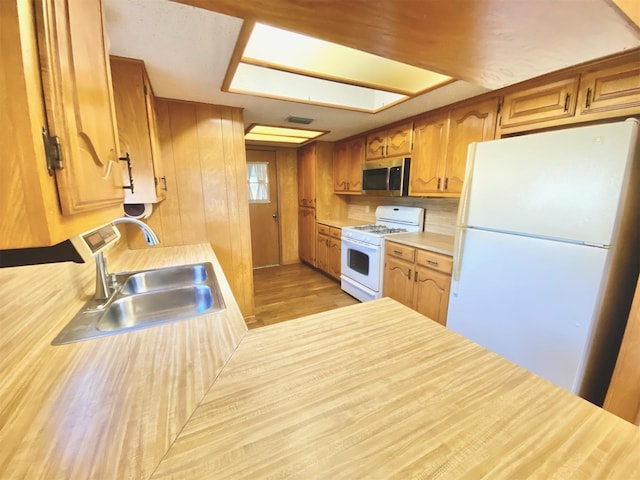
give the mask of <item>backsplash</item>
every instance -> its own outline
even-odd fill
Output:
[[[349,196],[348,217],[356,220],[375,223],[375,210],[378,205],[395,205],[412,206],[425,208],[426,212],[424,230],[430,232],[448,235],[454,235],[455,231],[455,226],[459,200],[458,198],[424,198],[402,197],[355,196]]]

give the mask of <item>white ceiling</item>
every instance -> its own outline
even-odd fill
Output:
[[[458,81],[376,114],[361,113],[345,110],[222,92],[220,90],[243,20],[166,0],[103,0],[111,54],[144,60],[156,96],[244,108],[245,126],[255,123],[286,125],[286,118],[291,115],[316,119],[309,127],[330,131],[322,140],[333,141],[486,92],[486,89],[466,82]]]
[[[457,81],[375,114],[223,92],[221,88],[243,21],[237,18],[177,2],[193,3],[254,19],[269,18],[277,25],[330,37],[337,36],[343,44],[366,50],[376,47],[383,49],[380,53],[396,60],[407,57],[410,64],[437,62],[433,71],[444,73],[447,68],[462,78],[495,88],[617,52],[640,46],[640,29],[628,21],[611,0],[431,0],[427,11],[434,17],[430,23],[420,19],[422,28],[414,28],[414,19],[407,7],[415,0],[387,0],[375,3],[385,14],[386,21],[371,23],[371,11],[376,19],[379,12],[371,7],[370,0],[349,0],[343,18],[335,18],[335,2],[294,2],[281,0],[103,0],[111,54],[144,60],[156,96],[244,108],[245,126],[255,123],[285,125],[288,116],[306,117],[316,119],[308,128],[330,131],[322,140],[334,141],[486,92],[486,88],[467,82]],[[486,82],[494,77],[501,77],[500,81]]]

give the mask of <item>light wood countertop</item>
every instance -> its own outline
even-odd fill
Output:
[[[227,365],[153,475],[153,479],[233,478],[360,479],[422,478],[427,479],[565,479],[640,479],[640,432],[637,427],[573,395],[469,341],[392,300],[386,298],[249,331]]]
[[[640,430],[635,426],[555,386],[387,298],[248,331],[216,259],[208,245],[107,253],[111,271],[141,269],[206,261],[214,263],[227,305],[226,312],[54,348],[49,343],[92,292],[93,266],[66,264],[0,269],[0,324],[2,328],[0,366],[0,478],[192,479],[209,478],[377,478],[505,478],[640,478]]]
[[[357,220],[345,218],[339,219],[317,219],[316,222],[326,225],[338,228],[370,224],[376,222],[366,222],[361,220]]]
[[[118,247],[106,255],[110,271],[135,270],[201,262],[212,262],[227,306],[223,312],[117,335],[54,347],[49,343],[93,293],[95,274],[94,265],[67,263],[0,269],[0,352],[1,376],[0,391],[0,479],[101,479],[148,478],[178,435],[247,330],[241,314],[213,251],[208,244],[131,251]]]
[[[454,238],[453,236],[429,232],[410,232],[408,233],[393,234],[385,237],[386,241],[401,243],[410,246],[428,250],[446,255],[453,256]]]

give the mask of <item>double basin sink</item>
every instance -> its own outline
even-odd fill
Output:
[[[115,291],[107,301],[89,300],[53,341],[51,345],[58,345],[125,332],[221,311],[225,308],[213,267],[210,263],[202,263],[134,272],[121,273],[112,275]]]

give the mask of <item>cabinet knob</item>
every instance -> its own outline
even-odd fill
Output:
[[[278,215],[277,216],[277,212],[276,212],[272,214],[272,218],[276,219]]]

